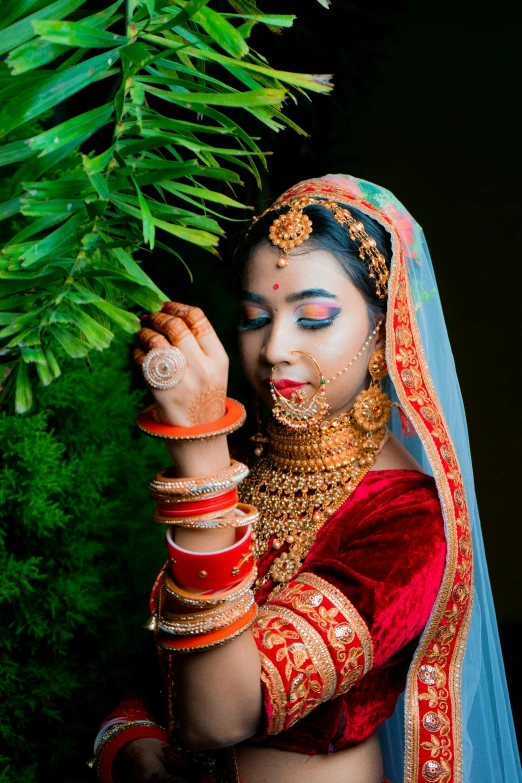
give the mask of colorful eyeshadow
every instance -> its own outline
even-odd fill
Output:
[[[243,312],[245,319],[250,320],[254,320],[260,318],[267,317],[267,311],[263,308],[254,304],[249,304],[247,305],[243,305]]]
[[[299,318],[310,320],[326,320],[331,318],[334,313],[338,311],[338,308],[335,308],[325,303],[308,303],[298,308],[297,313]]]

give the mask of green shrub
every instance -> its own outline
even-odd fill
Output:
[[[51,780],[66,783],[92,779],[83,761],[90,756],[94,733],[105,712],[113,707],[120,687],[132,679],[132,669],[149,635],[141,628],[148,616],[147,596],[156,571],[163,560],[163,534],[151,521],[151,503],[146,480],[169,461],[162,444],[140,435],[134,424],[135,413],[144,405],[144,393],[132,389],[128,342],[118,338],[109,350],[95,355],[92,373],[85,364],[70,361],[61,382],[39,390],[34,412],[24,416],[0,414],[0,446],[3,458],[0,474],[0,603],[3,630],[0,639],[0,730],[1,734],[0,773],[1,783],[30,783]]]

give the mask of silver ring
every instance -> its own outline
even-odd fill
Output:
[[[142,367],[143,374],[148,385],[154,388],[161,389],[168,389],[176,387],[182,379],[185,373],[187,365],[186,359],[183,353],[179,348],[173,346],[171,347],[154,349],[146,354],[146,357]]]

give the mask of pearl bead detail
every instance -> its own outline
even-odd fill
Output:
[[[385,319],[380,319],[376,326],[365,342],[360,350],[349,363],[347,366],[335,374],[329,379],[325,381],[325,384],[329,384],[348,370],[357,360],[365,351],[371,342],[373,338],[379,330],[384,320]]]

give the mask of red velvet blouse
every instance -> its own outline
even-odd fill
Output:
[[[311,755],[345,748],[364,741],[393,713],[399,694],[404,690],[408,668],[419,636],[428,620],[442,580],[446,553],[444,526],[434,479],[415,470],[377,470],[369,472],[349,499],[328,520],[319,533],[298,577],[269,599],[268,616],[263,620],[263,611],[253,631],[263,659],[265,720],[262,734],[249,741]],[[321,650],[324,657],[328,652],[338,673],[336,685],[328,684],[330,661],[320,677],[309,676],[307,668],[321,670]],[[257,563],[262,576],[281,550],[269,552]],[[270,581],[257,593],[258,604],[264,605],[274,586]],[[304,660],[307,647],[316,650],[315,660]],[[280,713],[286,710],[286,717],[283,723]]]
[[[443,577],[446,552],[444,525],[435,483],[431,477],[413,470],[370,470],[351,497],[324,523],[298,575],[276,590],[270,580],[255,595],[261,611],[252,631],[261,655],[264,710],[262,731],[249,742],[312,755],[342,749],[364,741],[393,713],[399,694],[404,690],[407,672],[419,637],[428,620]],[[259,575],[264,575],[280,551],[269,550],[258,562]],[[146,717],[166,726],[165,718],[152,709]],[[112,715],[126,714],[122,704]]]

